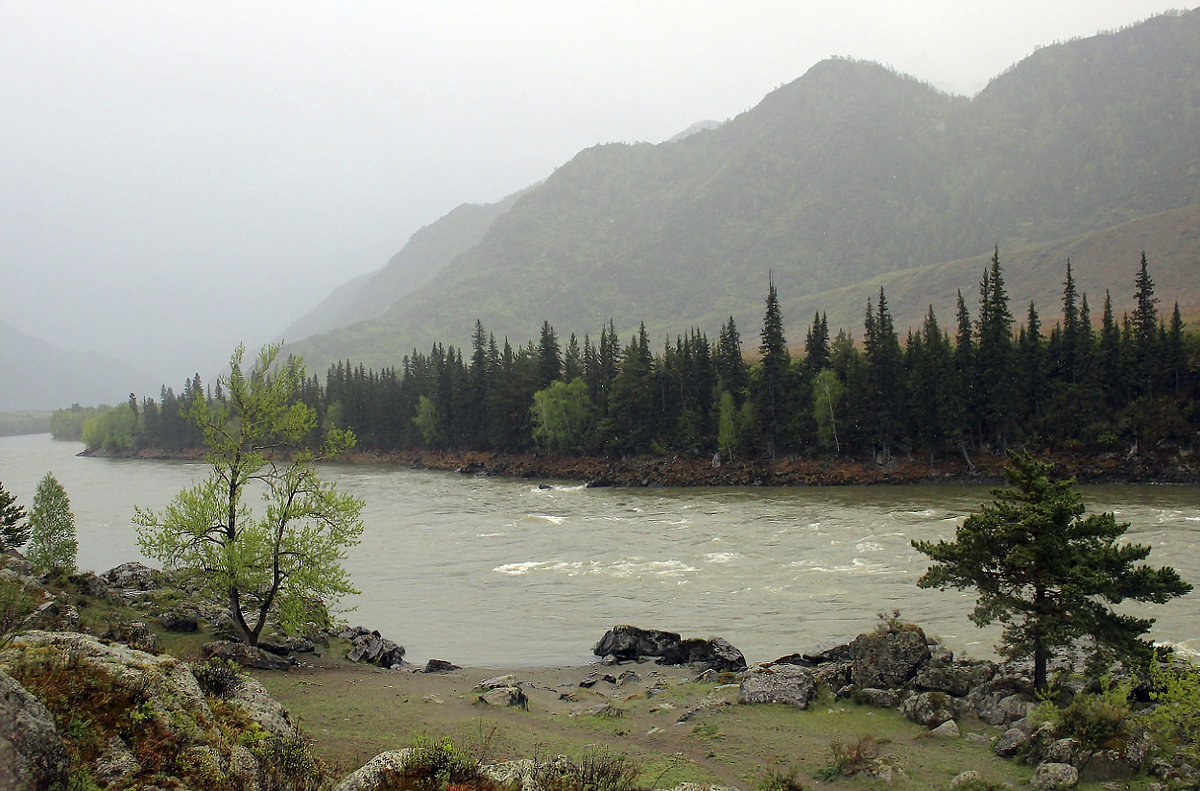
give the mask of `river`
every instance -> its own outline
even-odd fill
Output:
[[[324,474],[364,500],[365,535],[345,563],[361,593],[343,602],[349,623],[368,625],[405,646],[414,663],[435,657],[466,665],[498,667],[588,663],[591,646],[612,626],[623,622],[700,637],[722,635],[753,661],[768,660],[873,628],[879,614],[898,610],[961,653],[989,657],[999,631],[977,629],[966,617],[974,601],[971,592],[923,590],[914,585],[928,561],[909,546],[909,539],[952,538],[956,524],[990,497],[987,488],[951,485],[802,488],[586,488],[575,483],[478,477],[384,466],[330,465]],[[77,523],[80,568],[101,571],[140,557],[131,520],[135,504],[160,511],[177,491],[204,477],[203,463],[80,458],[81,445],[38,436],[0,438],[0,480],[28,509],[40,477],[52,470],[67,491]],[[1173,566],[1191,583],[1200,584],[1200,486],[1090,486],[1081,488],[1090,511],[1110,511],[1131,524],[1127,538],[1153,547],[1148,563]],[[1152,637],[1200,653],[1200,616],[1195,592],[1165,605],[1125,610],[1158,618]]]

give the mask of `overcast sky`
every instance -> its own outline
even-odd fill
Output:
[[[765,94],[832,54],[877,61],[951,92],[970,95],[1038,46],[1116,28],[1180,5],[1156,0],[906,0],[676,1],[336,2],[159,2],[2,0],[0,12],[0,320],[63,348],[105,351],[135,362],[156,380],[175,386],[191,373],[214,374],[239,340],[256,349],[351,277],[382,267],[414,231],[464,202],[489,203],[544,177],[583,148],[606,141],[660,141],[703,119],[726,120],[756,105]]]

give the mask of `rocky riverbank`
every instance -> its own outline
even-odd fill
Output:
[[[1004,482],[1005,456],[992,453],[952,456],[932,460],[901,456],[885,461],[838,456],[783,455],[774,459],[724,460],[688,455],[601,456],[413,449],[387,452],[358,449],[339,457],[339,463],[392,465],[413,468],[530,479],[573,480],[592,486],[645,487],[740,486],[823,486],[956,483],[994,485]],[[1064,474],[1075,476],[1080,483],[1200,484],[1200,457],[1186,449],[1162,449],[1151,452],[1056,453],[1048,456]],[[84,455],[152,459],[199,459],[204,454],[199,450],[174,453],[151,448],[133,452],[84,451]]]
[[[1082,657],[1061,657],[1052,705],[1033,695],[1028,665],[958,658],[914,625],[893,616],[855,639],[753,663],[720,637],[696,638],[662,630],[616,625],[593,646],[596,662],[586,667],[497,669],[461,668],[446,660],[410,667],[399,644],[367,628],[317,631],[306,639],[270,640],[261,652],[219,640],[224,614],[188,600],[167,576],[136,563],[64,580],[36,579],[19,554],[0,555],[0,584],[33,596],[34,611],[0,653],[0,788],[285,788],[354,790],[461,787],[501,791],[590,788],[587,772],[615,772],[612,791],[701,785],[782,789],[837,779],[852,787],[1001,789],[1005,787],[1066,788],[1080,783],[1145,782],[1145,772],[1176,789],[1200,787],[1194,743],[1155,741],[1149,701],[1116,696],[1083,670]]]
[[[684,455],[603,457],[568,455],[514,454],[480,451],[446,451],[416,450],[391,453],[356,451],[342,458],[344,462],[386,464],[471,474],[540,479],[562,479],[583,482],[590,486],[665,487],[714,486],[817,486],[945,483],[996,484],[1003,482],[1006,457],[994,454],[950,457],[932,461],[901,457],[882,462],[837,456],[819,457],[789,455],[767,460],[717,460]],[[1200,484],[1200,459],[1189,451],[1176,450],[1157,454],[1056,454],[1051,457],[1059,470],[1083,483],[1123,483]]]

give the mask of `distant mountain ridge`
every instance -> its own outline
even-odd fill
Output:
[[[779,288],[790,340],[799,343],[818,297],[895,279],[917,285],[940,265],[986,256],[998,243],[1003,264],[1013,255],[1057,255],[1072,243],[1101,256],[1104,249],[1079,239],[1131,221],[1200,204],[1200,10],[1158,17],[1115,33],[1045,47],[996,78],[974,99],[951,96],[875,64],[841,59],[825,60],[731,121],[659,144],[607,144],[586,149],[474,230],[456,235],[422,283],[388,292],[375,280],[373,312],[294,344],[315,371],[340,358],[379,367],[398,364],[404,354],[440,341],[463,346],[477,317],[494,335],[524,342],[548,319],[562,334],[595,332],[611,317],[624,336],[642,320],[658,339],[698,326],[712,334],[730,314],[746,332],[759,325],[769,271]],[[888,293],[898,327],[917,322],[931,301],[945,324],[953,307],[917,292],[903,313]],[[1165,260],[1166,248],[1182,252],[1187,246],[1148,238],[1147,253],[1155,271],[1195,271],[1196,260]],[[1095,287],[1112,289],[1119,312],[1132,274]],[[1197,304],[1198,277],[1182,278],[1181,304]],[[1077,260],[1078,272],[1119,270],[1113,262]],[[957,284],[973,307],[978,271]],[[1016,265],[1008,280],[1014,298],[1025,291]],[[1175,222],[1194,234],[1195,213],[1184,212]],[[1040,288],[1036,292],[1043,314],[1055,309]],[[421,233],[458,222],[448,215]],[[1061,272],[1065,259],[1037,263]],[[1104,295],[1090,294],[1096,316]]]
[[[123,403],[131,392],[156,395],[160,386],[128,362],[110,356],[64,350],[0,322],[0,411],[46,410],[69,407],[75,403],[86,405]]]

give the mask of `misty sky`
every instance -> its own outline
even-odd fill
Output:
[[[413,232],[464,202],[489,203],[546,176],[582,149],[600,142],[664,140],[699,120],[732,118],[827,56],[840,55],[881,62],[947,91],[970,95],[1039,46],[1130,24],[1179,4],[1154,0],[890,0],[566,3],[555,1],[459,2],[61,2],[57,0],[6,0],[0,3],[0,241],[1,321],[66,349],[105,351],[136,363],[154,379],[176,387],[193,372],[215,375],[239,340],[257,348],[351,277],[383,266]]]

